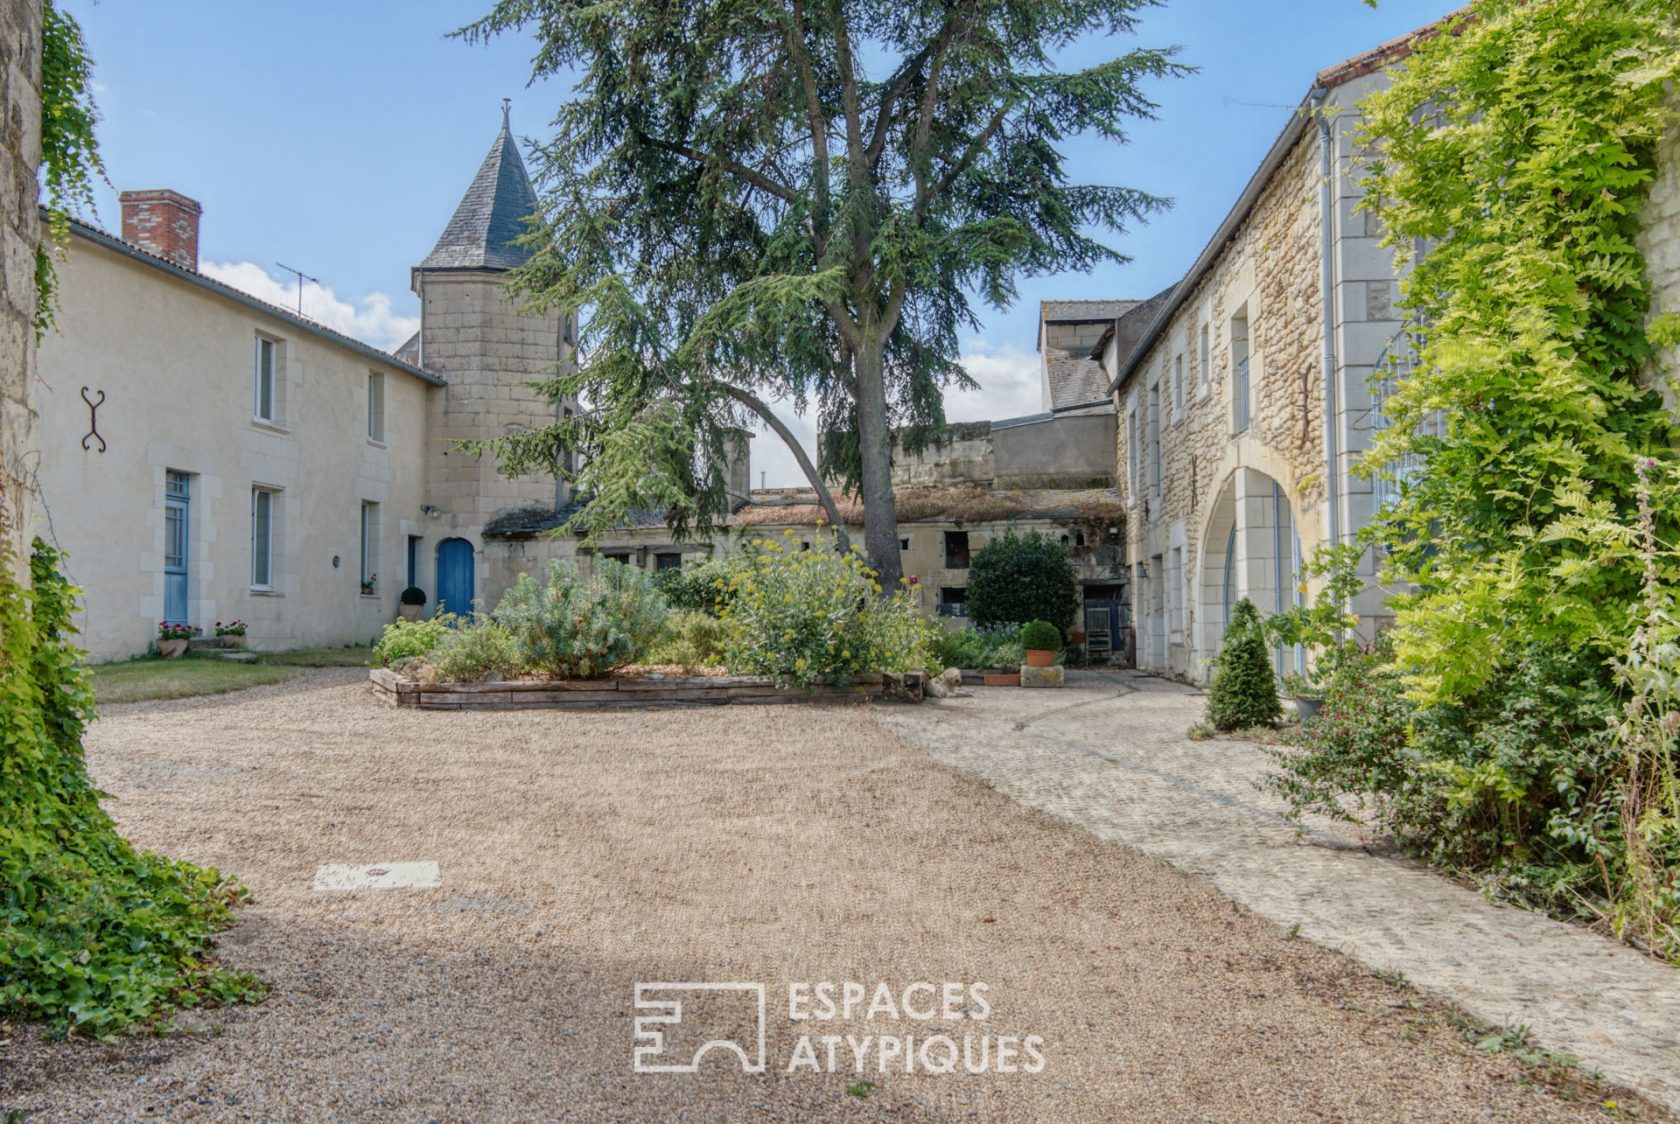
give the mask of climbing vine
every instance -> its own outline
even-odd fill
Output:
[[[1680,74],[1674,0],[1484,0],[1415,47],[1389,87],[1364,101],[1365,141],[1376,154],[1365,179],[1367,202],[1408,269],[1403,297],[1420,329],[1415,367],[1385,404],[1393,425],[1379,438],[1371,463],[1414,463],[1385,531],[1395,575],[1416,590],[1398,605],[1396,652],[1414,698],[1426,703],[1463,702],[1514,666],[1530,646],[1611,657],[1624,652],[1639,618],[1641,565],[1634,550],[1587,529],[1611,523],[1632,527],[1637,507],[1635,467],[1640,458],[1673,459],[1677,427],[1657,392],[1640,378],[1653,350],[1647,324],[1649,284],[1636,240],[1640,211],[1655,177],[1658,143],[1675,117],[1669,87]],[[1675,512],[1658,511],[1659,532],[1672,532]]]
[[[54,323],[56,273],[53,254],[68,245],[70,214],[92,206],[96,182],[105,176],[95,134],[98,112],[92,96],[92,64],[79,23],[49,0],[43,6],[41,117],[41,176],[46,198],[49,237],[37,244],[35,259],[37,298],[35,329],[38,340]]]
[[[1366,204],[1400,255],[1403,298],[1415,328],[1415,357],[1383,405],[1391,423],[1366,463],[1395,481],[1399,497],[1367,532],[1385,546],[1392,573],[1406,588],[1385,646],[1331,678],[1322,716],[1281,759],[1273,786],[1297,812],[1347,807],[1350,795],[1412,851],[1509,899],[1606,923],[1629,941],[1680,958],[1680,785],[1674,764],[1680,720],[1680,644],[1671,595],[1680,576],[1677,423],[1652,377],[1654,355],[1677,340],[1673,317],[1650,317],[1651,285],[1637,241],[1664,139],[1675,126],[1680,59],[1677,0],[1482,0],[1416,42],[1387,87],[1363,101]]]
[[[11,573],[7,528],[0,526],[0,1014],[45,1019],[62,1031],[105,1035],[170,1007],[259,998],[263,987],[251,976],[219,969],[208,958],[212,934],[232,922],[231,907],[245,891],[213,870],[134,850],[104,811],[84,765],[80,738],[91,715],[92,697],[80,656],[72,641],[75,592],[58,571],[57,553],[36,540],[28,588]]]

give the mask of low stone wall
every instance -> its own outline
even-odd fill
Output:
[[[875,700],[922,701],[926,678],[921,672],[853,676],[846,686],[820,685],[809,689],[777,686],[772,679],[761,677],[626,678],[577,681],[524,681],[481,683],[423,683],[407,680],[385,668],[370,671],[372,691],[394,705],[438,709],[594,709],[732,705],[740,703],[861,702]]]

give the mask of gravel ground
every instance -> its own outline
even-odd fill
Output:
[[[263,1004],[181,1016],[178,1031],[103,1044],[46,1042],[37,1027],[0,1031],[0,1105],[39,1120],[176,1119],[1127,1119],[1561,1119],[1600,1115],[1604,1093],[1573,1080],[1549,1089],[1512,1056],[1473,1050],[1440,1008],[1242,910],[1203,882],[1021,806],[884,733],[867,707],[739,707],[716,711],[443,713],[386,709],[350,671],[316,671],[290,683],[214,698],[110,708],[88,737],[90,767],[138,844],[238,873],[256,895],[219,947],[226,962],[262,973],[274,990]],[[637,981],[760,981],[768,986],[768,1073],[752,1075],[715,1050],[695,1075],[635,1074],[631,1066]],[[801,1034],[1041,1036],[1043,1072],[965,1076],[856,1069],[843,1046],[834,1073],[786,1072]],[[817,1024],[789,1021],[786,988],[795,981],[986,983],[989,1018],[952,1023],[864,1018]],[[323,863],[439,862],[440,889],[324,893],[311,888]],[[715,1024],[750,1039],[750,1017],[718,1007]]]

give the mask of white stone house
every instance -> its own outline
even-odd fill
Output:
[[[1359,204],[1358,103],[1409,50],[1410,36],[1320,72],[1238,200],[1181,281],[1154,303],[1140,329],[1136,313],[1122,315],[1094,351],[1112,373],[1110,388],[1120,416],[1117,465],[1125,498],[1139,666],[1204,682],[1233,604],[1246,596],[1267,616],[1312,596],[1298,581],[1302,563],[1327,543],[1350,543],[1384,501],[1382,487],[1352,471],[1384,421],[1371,383],[1390,348],[1404,345],[1393,258]],[[1373,629],[1385,612],[1383,590],[1368,588],[1353,606]],[[1274,657],[1279,671],[1302,667],[1303,653],[1279,651]]]
[[[122,237],[77,223],[61,271],[59,325],[39,350],[37,532],[66,551],[68,573],[84,591],[83,642],[95,658],[119,658],[146,651],[161,620],[179,620],[210,631],[217,620],[247,621],[251,647],[272,649],[367,642],[395,615],[400,593],[412,584],[456,610],[499,596],[483,566],[483,527],[503,509],[566,499],[555,476],[502,479],[489,459],[462,455],[451,443],[547,423],[559,410],[522,385],[572,360],[573,323],[568,317],[522,315],[500,286],[527,252],[515,243],[536,203],[504,115],[501,131],[444,233],[411,276],[422,303],[422,329],[395,354],[386,353],[198,273],[199,205],[174,191],[124,192]]]

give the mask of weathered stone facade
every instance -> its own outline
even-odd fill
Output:
[[[1146,333],[1137,354],[1128,361],[1110,338],[1104,360],[1117,377],[1117,471],[1126,500],[1139,666],[1201,680],[1219,646],[1230,604],[1246,596],[1265,614],[1281,611],[1311,594],[1299,585],[1300,564],[1333,539],[1346,542],[1369,520],[1378,497],[1353,471],[1380,420],[1373,409],[1370,380],[1399,327],[1392,262],[1358,205],[1357,101],[1382,74],[1358,74],[1328,91],[1326,110],[1334,163],[1327,217],[1324,199],[1323,142],[1317,123],[1304,114],[1286,129],[1250,190]],[[1323,250],[1327,218],[1330,224],[1333,363],[1326,378]],[[1380,615],[1381,597],[1373,592],[1355,608]],[[1280,652],[1279,670],[1298,665],[1299,655]],[[1333,396],[1332,424],[1326,427],[1327,380]]]
[[[33,396],[35,364],[34,322],[36,310],[34,256],[43,228],[37,211],[41,110],[40,85],[42,10],[39,0],[23,0],[0,8],[0,187],[0,503],[7,526],[12,570],[20,576],[27,573],[27,547],[34,530],[35,508],[30,484],[36,471]]]

